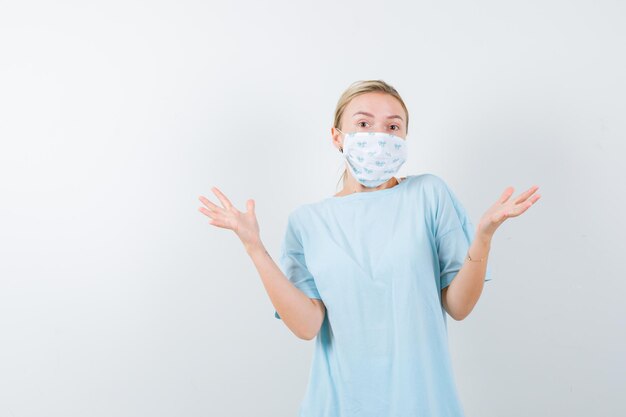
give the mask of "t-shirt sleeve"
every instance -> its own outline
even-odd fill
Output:
[[[307,267],[303,249],[301,234],[299,229],[297,220],[293,212],[288,217],[288,223],[281,246],[278,265],[281,270],[292,283],[309,297],[314,298],[321,299],[315,283],[314,278]],[[275,309],[274,316],[278,319],[282,319]]]
[[[439,179],[439,186],[437,192],[437,199],[435,221],[435,239],[440,271],[440,288],[443,289],[449,285],[463,265],[469,248],[475,237],[475,228],[465,209],[449,186]],[[491,280],[491,267],[487,264],[484,282]]]

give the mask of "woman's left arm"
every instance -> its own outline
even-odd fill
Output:
[[[489,252],[493,235],[497,229],[506,219],[521,215],[541,197],[539,194],[533,195],[539,187],[533,186],[513,200],[509,200],[514,191],[514,187],[507,187],[501,196],[485,213],[482,217],[477,228],[476,235],[468,251],[469,256],[472,260],[466,259],[463,265],[451,283],[442,290],[442,304],[450,316],[458,321],[467,317],[473,309],[482,292]]]

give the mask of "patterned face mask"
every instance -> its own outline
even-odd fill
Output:
[[[346,134],[337,128],[344,135],[343,148],[343,155],[346,160],[354,178],[363,185],[370,188],[379,186],[394,176],[407,159],[406,141],[400,137],[391,134],[380,132],[354,132]]]

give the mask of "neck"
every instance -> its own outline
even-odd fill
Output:
[[[395,186],[400,183],[396,177],[391,177],[388,181],[382,184],[377,187],[368,188],[363,185],[350,176],[344,180],[344,187],[340,194],[349,194],[357,192],[364,192],[380,190],[390,188]]]

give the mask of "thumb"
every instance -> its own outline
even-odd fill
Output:
[[[248,201],[247,199],[247,209],[253,213],[255,212],[255,203],[253,199],[249,199]]]

